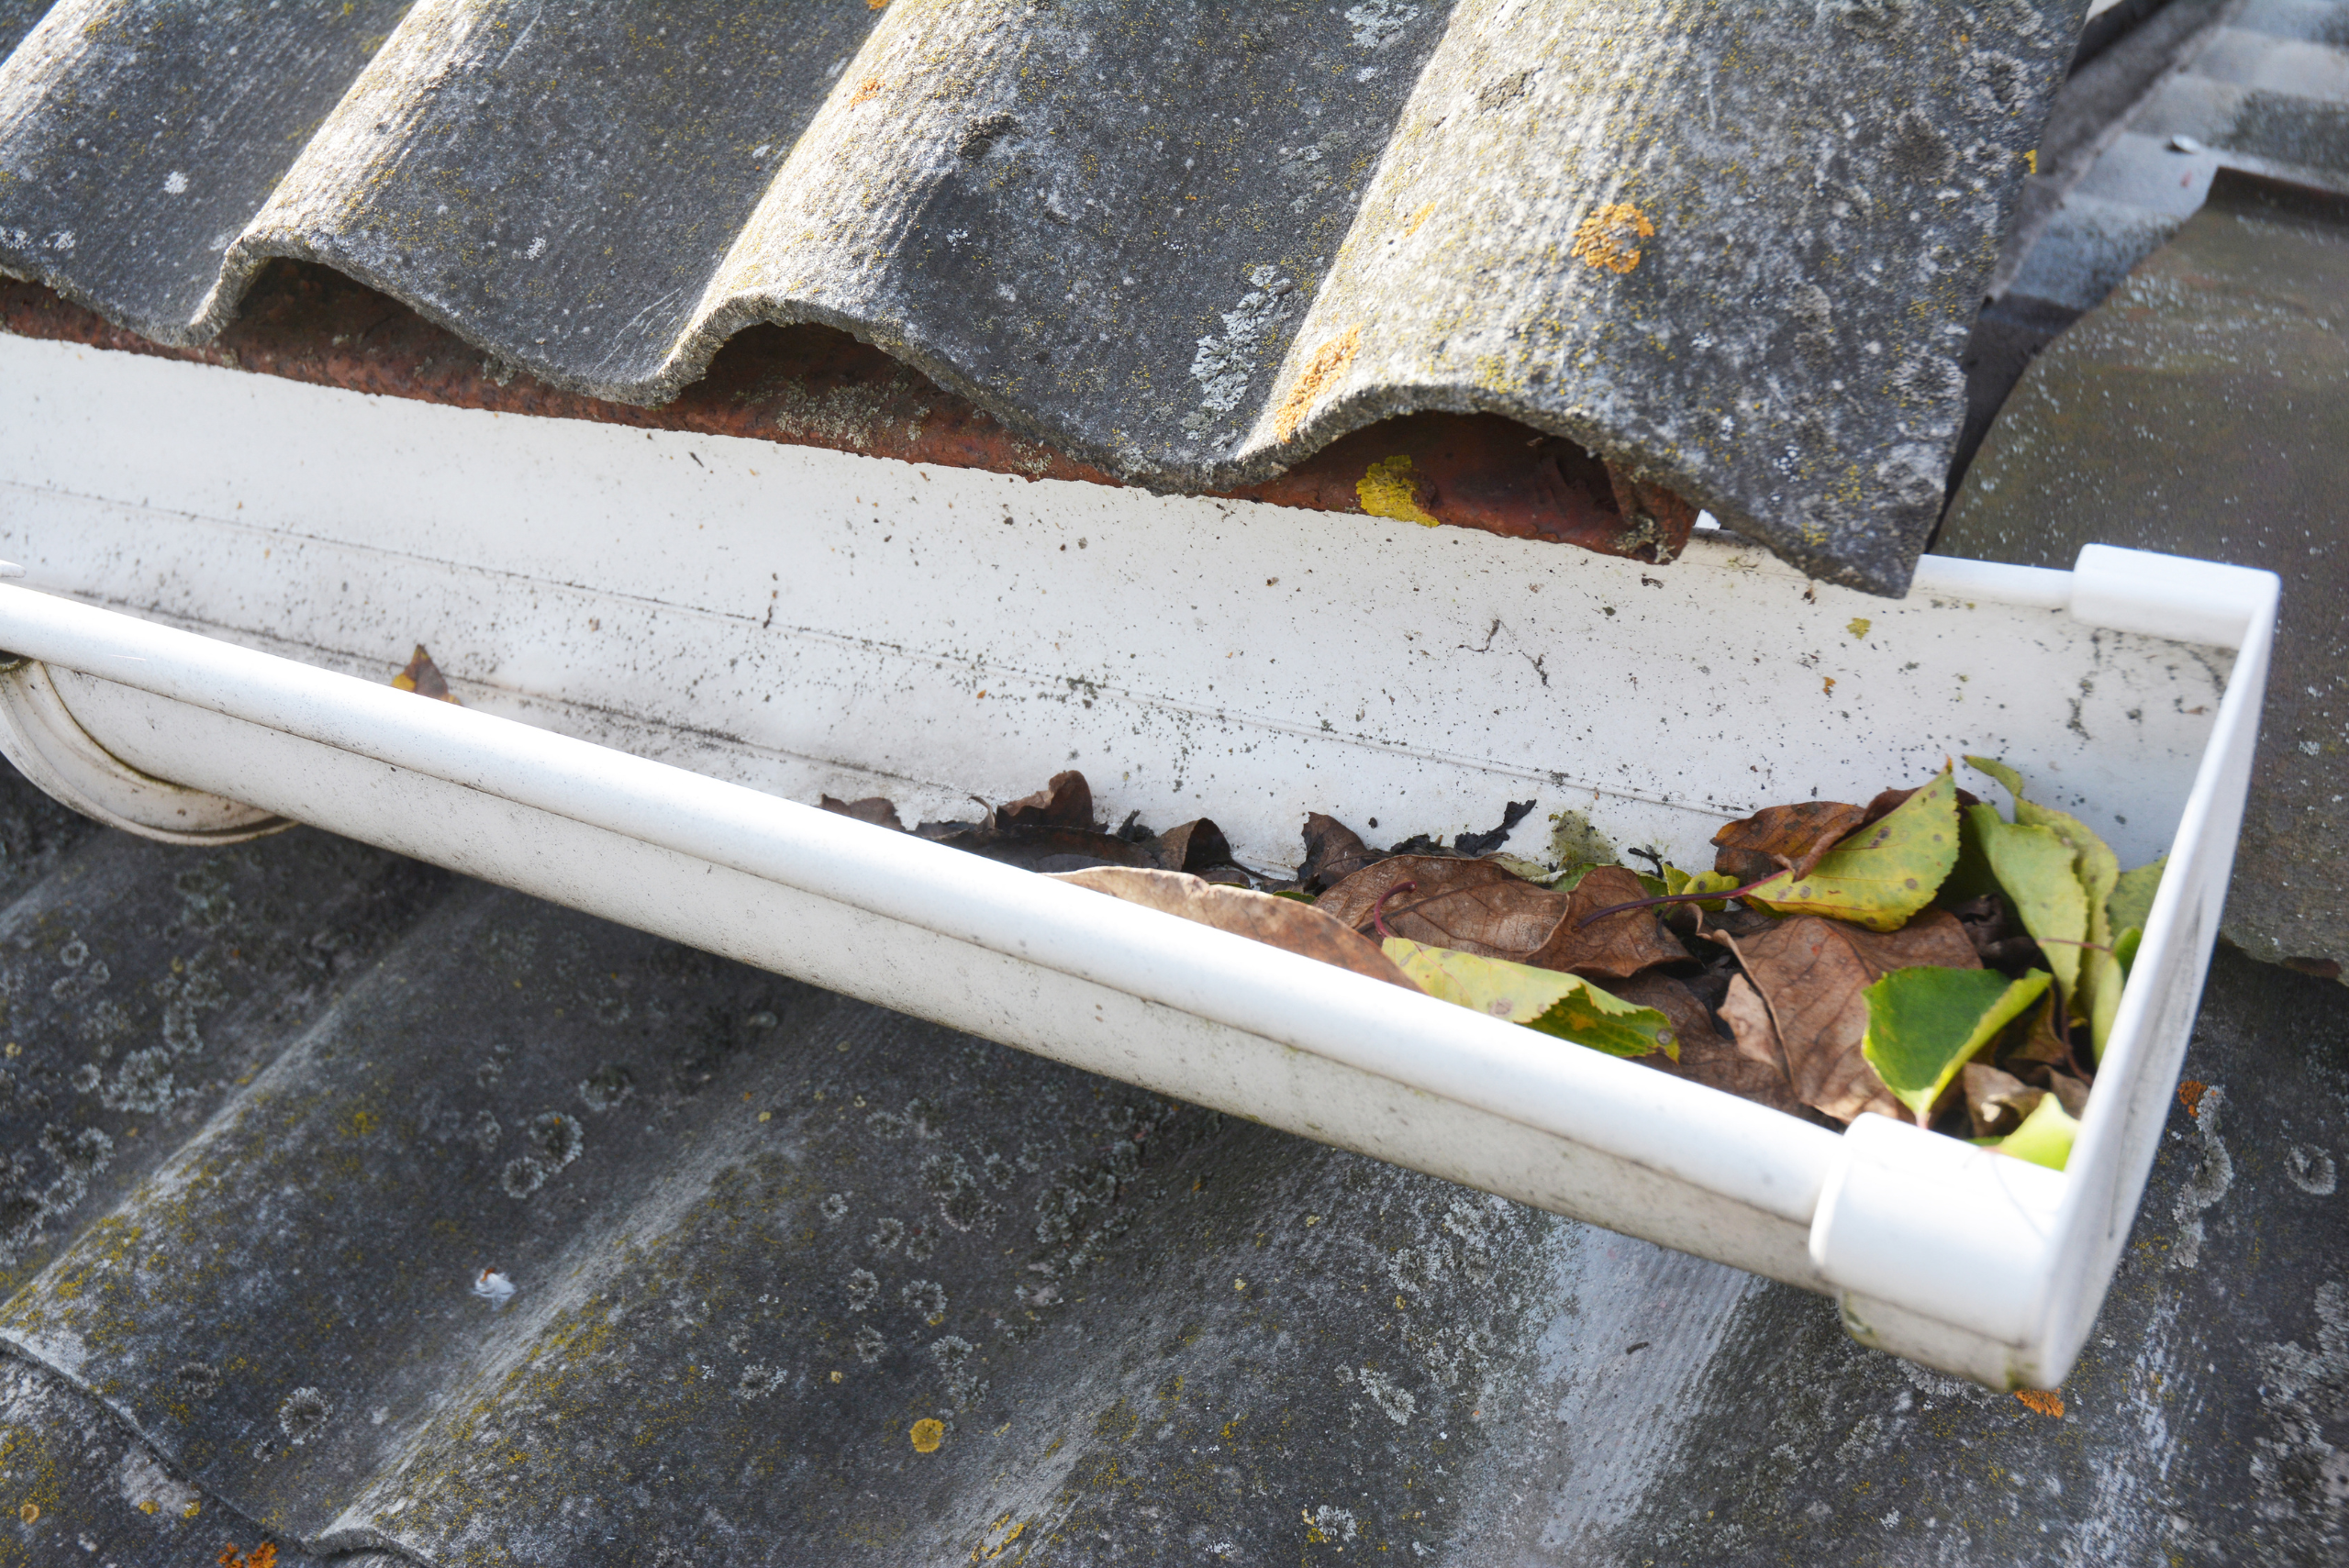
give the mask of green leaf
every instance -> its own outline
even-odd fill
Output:
[[[1998,885],[2031,936],[2043,943],[2051,970],[2067,995],[2076,987],[2089,919],[2087,894],[2076,872],[2076,855],[2053,830],[2043,827],[2013,825],[2001,820],[1994,806],[1979,805],[1966,810],[1967,827]]]
[[[2134,961],[2143,935],[2142,929],[2133,926],[2123,930],[2115,938],[2113,945],[2114,952],[2125,977],[2132,972]]]
[[[1864,827],[1820,859],[1810,874],[1798,879],[1782,873],[1747,896],[1747,900],[1782,916],[1809,914],[1852,921],[1879,931],[1896,930],[1931,901],[1956,862],[1960,839],[1954,780],[1947,765],[1937,777],[1880,819]]]
[[[2046,989],[2051,976],[2037,970],[2014,982],[1995,971],[1916,966],[1893,971],[1863,991],[1869,1015],[1861,1051],[1891,1092],[1925,1126],[1935,1103],[1967,1062]]]
[[[2087,947],[2083,948],[2078,983],[2072,990],[2072,1010],[2089,1022],[2093,1049],[2099,1057],[2105,1046],[2126,978],[2125,971],[2112,951],[2114,927],[2109,906],[2121,877],[2117,856],[2098,834],[2071,815],[2036,805],[2024,797],[2021,774],[1998,760],[1967,756],[1968,763],[2003,784],[2014,798],[2016,824],[2046,828],[2070,847],[2076,857],[2075,871],[2088,898]]]
[[[1620,1057],[1639,1057],[1661,1050],[1676,1062],[1680,1051],[1670,1019],[1662,1012],[1622,1000],[1575,975],[1392,937],[1383,943],[1385,954],[1428,995]]]
[[[2065,1170],[2079,1125],[2065,1112],[2053,1093],[2045,1095],[2014,1131],[2000,1139],[1984,1140],[1982,1146],[2058,1171]]]
[[[2167,856],[2164,855],[2149,864],[2121,873],[2107,904],[2110,925],[2114,931],[2121,931],[2132,927],[2142,929],[2149,923],[2150,910],[2165,870]]]

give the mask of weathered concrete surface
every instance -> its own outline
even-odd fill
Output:
[[[2189,1061],[2200,1118],[2176,1108],[2126,1266],[2058,1418],[1851,1345],[1824,1300],[1136,1092],[308,832],[197,852],[78,828],[9,779],[0,822],[12,874],[0,928],[9,1074],[0,1132],[16,1185],[50,1201],[16,1247],[0,1310],[0,1564],[178,1565],[256,1543],[383,1543],[417,1562],[697,1564],[1347,1561],[1371,1552],[1469,1564],[2333,1564],[2349,1541],[2349,1024],[2332,984],[2221,953]],[[471,1288],[486,1267],[516,1287],[501,1309]],[[205,1534],[160,1518],[192,1487]]]
[[[2349,485],[2349,200],[2221,173],[2207,206],[2100,306],[2065,333],[2033,362],[1991,428],[1935,544],[1943,553],[2044,565],[2067,566],[2085,542],[2104,542],[2268,568],[2285,581],[2278,645],[2225,932],[2254,955],[2340,978],[2349,955],[2349,640],[2342,610],[2349,583],[2343,497]]]
[[[1581,446],[1726,520],[1820,577],[1898,595],[1937,515],[1965,406],[1962,350],[2086,0],[1830,0],[1786,8],[1654,0],[1526,6],[1516,0],[1256,6],[1100,0],[780,4],[399,5],[236,9],[69,0],[0,63],[0,262],[162,342],[208,339],[271,257],[315,260],[373,285],[552,386],[629,402],[661,402],[699,375],[724,338],[755,320],[849,329],[1075,461],[1156,487],[1213,492],[1263,481],[1352,430],[1410,410],[1501,414]]]

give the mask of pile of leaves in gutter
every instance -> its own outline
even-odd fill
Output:
[[[1381,851],[1328,816],[1309,816],[1297,878],[1281,880],[1238,866],[1222,832],[1206,818],[1156,834],[1130,816],[1118,830],[1096,820],[1089,784],[1074,771],[977,820],[920,824],[918,836],[1252,938],[1831,1126],[1874,1111],[2061,1170],[2068,1155],[2162,873],[2162,861],[2123,873],[2110,847],[2076,817],[2029,800],[2021,776],[1999,761],[1966,758],[2012,797],[2010,816],[1957,786],[1953,763],[1921,786],[1887,789],[1865,806],[1819,800],[1770,807],[1719,829],[1713,868],[1692,873],[1650,854],[1651,872],[1592,863],[1555,873],[1495,851],[1534,803],[1512,803],[1499,828],[1443,845],[1422,836]],[[825,808],[903,831],[890,802],[825,799]]]

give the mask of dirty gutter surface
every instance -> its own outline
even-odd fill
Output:
[[[1125,5],[787,7],[585,6],[557,17],[495,6],[416,8],[379,0],[340,10],[140,12],[68,3],[31,28],[0,70],[0,263],[164,344],[210,341],[273,257],[315,261],[403,301],[496,359],[569,392],[654,405],[697,378],[725,339],[757,320],[845,328],[1081,464],[1157,488],[1215,492],[1264,481],[1351,430],[1413,409],[1501,415],[1590,449],[1622,473],[1707,508],[1820,577],[1898,595],[1933,522],[1965,405],[1961,351],[2084,10],[2080,0],[1943,5],[1913,15],[1860,3],[1727,17],[1684,0],[1553,9],[1375,1],[1251,16]]]

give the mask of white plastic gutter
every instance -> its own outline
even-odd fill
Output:
[[[1265,946],[834,814],[519,724],[21,588],[0,587],[0,646],[47,666],[75,718],[138,770],[490,879],[623,923],[694,941],[830,988],[1002,1039],[1002,1007],[1029,1009],[1017,1040],[1072,1060],[1087,1053],[1107,1016],[1069,987],[1026,997],[974,994],[930,944],[897,946],[918,932],[1145,1004],[1138,1018],[1170,1011],[1219,1027],[1228,1046],[1308,1053],[1349,1079],[1338,1097],[1241,1095],[1181,1040],[1119,1073],[1154,1088],[1622,1229],[1666,1229],[1693,1249],[1698,1236],[1653,1211],[1652,1189],[1684,1189],[1691,1219],[1748,1210],[1787,1229],[1774,1242],[1733,1247],[1745,1264],[1820,1289],[1800,1247],[1839,1140],[1816,1126],[1597,1052],[1568,1051],[1526,1030]],[[1615,1173],[1577,1202],[1545,1173],[1479,1167],[1459,1112],[1595,1155]],[[874,916],[842,953],[763,933],[704,873],[718,867],[832,906],[800,909],[797,937],[829,916]],[[18,671],[6,706],[12,754],[33,748]],[[674,857],[651,877],[643,860],[608,852],[622,844],[651,846]],[[133,694],[234,723],[204,726]],[[1453,1109],[1444,1127],[1414,1110],[1432,1099]],[[687,929],[676,917],[681,895],[703,906]],[[420,815],[421,782],[447,784]],[[256,728],[298,744],[261,748]]]
[[[2275,581],[2266,574],[2092,547],[2073,574],[1934,562],[1921,576],[1924,594],[1982,593],[2097,611],[2123,625],[2176,624],[2242,646],[2181,828],[2130,989],[2071,1173],[2065,1177],[1876,1118],[1842,1137],[1758,1106],[1245,940],[685,770],[28,589],[0,586],[0,644],[22,659],[0,687],[7,751],[76,805],[173,836],[193,791],[250,831],[268,814],[312,824],[1147,1086],[1842,1296],[1855,1334],[1995,1384],[2060,1379],[2093,1318],[2142,1184],[2200,985],[2240,813],[2274,613]]]

